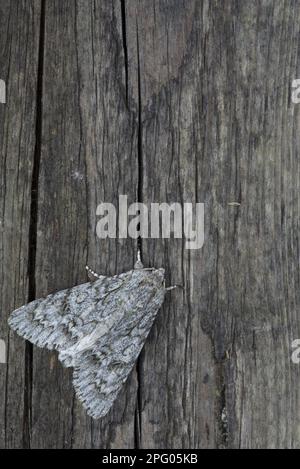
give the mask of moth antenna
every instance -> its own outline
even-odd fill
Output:
[[[165,289],[167,291],[171,291],[177,288],[182,288],[183,290],[183,286],[181,285],[173,285],[175,286],[171,286]]]
[[[96,278],[100,279],[104,277],[103,276],[98,274],[91,269],[87,266],[86,265],[86,269],[88,273]]]
[[[134,266],[134,269],[143,269],[143,264],[141,260],[141,253],[140,248],[138,248],[137,253],[137,260]]]

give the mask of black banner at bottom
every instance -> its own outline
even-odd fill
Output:
[[[213,460],[214,453],[217,457],[221,454],[223,459],[231,450],[220,451],[208,450],[166,450],[144,449],[140,450],[132,449],[112,449],[108,450],[94,449],[68,449],[22,450],[0,450],[0,457],[6,458],[10,463],[15,462],[23,465],[28,462],[33,466],[35,461],[40,465],[41,463],[54,464],[61,464],[64,460],[69,464],[82,464],[84,469],[101,466],[104,468],[109,465],[119,465],[125,467],[138,467],[145,464],[151,465],[168,464],[177,465],[181,464],[188,465],[194,465],[203,462],[203,453],[201,458],[201,452],[206,451],[210,451],[210,458]]]
[[[199,463],[199,450],[130,450],[95,450],[91,449],[87,450],[36,450],[32,450],[0,450],[2,456],[7,458],[10,463],[14,461],[21,462],[23,465],[25,461],[33,462],[36,460],[45,462],[49,464],[57,462],[61,463],[65,458],[69,464],[75,463],[77,464],[81,462],[84,464],[84,469],[88,469],[88,467],[101,466],[105,467],[109,465],[120,465],[126,467],[138,467],[145,464],[153,465],[162,464],[171,464],[176,465],[180,464],[191,465]]]

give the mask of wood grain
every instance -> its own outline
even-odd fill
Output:
[[[6,104],[0,104],[0,267],[0,338],[5,341],[7,350],[7,365],[0,364],[0,447],[23,447],[25,437],[27,417],[25,386],[26,382],[25,343],[8,330],[7,319],[12,310],[28,301],[29,289],[28,273],[30,242],[29,236],[31,216],[31,192],[33,165],[36,141],[35,134],[37,91],[38,54],[40,19],[40,2],[36,1],[31,2],[3,0],[0,7],[0,68],[1,78],[5,81],[7,89]]]
[[[0,365],[0,447],[69,448],[300,448],[300,367],[291,363],[291,342],[300,337],[299,254],[299,108],[291,102],[291,82],[300,75],[299,54],[300,3],[290,0],[230,0],[222,4],[216,0],[127,0],[49,0],[25,2],[4,0],[0,8],[0,70],[8,85],[8,103],[0,106],[1,183],[0,272],[1,306],[0,338],[8,342],[9,358],[7,366]],[[168,284],[180,283],[184,288],[171,292],[160,313],[136,367],[110,414],[103,421],[91,421],[74,397],[70,372],[63,370],[54,354],[32,348],[7,331],[6,319],[10,311],[29,299],[85,281],[85,263],[102,273],[117,273],[132,268],[136,251],[135,240],[99,240],[95,234],[97,205],[103,201],[117,204],[119,194],[128,194],[129,202],[205,202],[205,246],[199,251],[186,250],[183,240],[141,240],[144,264],[166,267]]]

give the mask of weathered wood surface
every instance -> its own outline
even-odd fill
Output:
[[[291,103],[291,81],[300,76],[299,56],[300,2],[291,0],[208,1],[152,0],[113,1],[109,0],[2,0],[0,7],[0,72],[8,87],[7,105],[0,105],[0,207],[0,277],[1,309],[0,336],[8,345],[8,365],[0,365],[0,446],[42,448],[274,448],[300,448],[300,367],[291,363],[291,341],[300,337],[299,317],[299,134],[300,117],[298,107]],[[133,239],[101,241],[95,235],[96,207],[101,201],[117,203],[119,194],[128,194],[130,202],[205,202],[205,244],[201,251],[188,251],[181,240],[142,240],[144,264],[166,267],[169,283],[181,283],[185,289],[171,293],[157,319],[138,364],[110,414],[101,421],[91,421],[74,397],[70,372],[61,368],[56,355],[33,348],[8,331],[6,320],[11,311],[28,300],[85,281],[85,263],[108,275],[130,269],[137,249]],[[227,205],[239,201],[240,206]]]
[[[29,256],[29,237],[31,214],[31,201],[32,175],[36,150],[36,139],[35,134],[36,118],[38,60],[38,49],[41,11],[40,2],[10,1],[3,0],[0,5],[0,67],[1,79],[5,80],[7,88],[6,104],[0,104],[0,221],[0,303],[1,307],[0,338],[6,342],[8,358],[7,365],[0,365],[0,447],[22,447],[28,413],[28,407],[25,401],[25,388],[28,378],[25,373],[25,343],[15,335],[8,332],[7,319],[10,310],[28,300],[29,284],[28,274]]]

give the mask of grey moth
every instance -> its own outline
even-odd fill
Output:
[[[22,337],[37,346],[58,351],[58,356],[63,366],[74,368],[73,383],[77,397],[92,418],[97,419],[106,415],[117,397],[140,353],[159,309],[163,303],[166,291],[176,287],[165,288],[165,269],[144,269],[139,257],[134,269],[112,277],[99,276],[87,268],[97,278],[94,282],[90,282],[51,294],[45,298],[34,301],[14,311],[9,318],[9,326]]]

